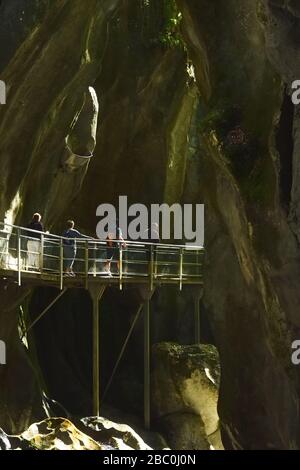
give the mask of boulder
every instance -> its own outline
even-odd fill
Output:
[[[143,440],[132,428],[125,424],[118,424],[101,417],[94,417],[84,418],[80,421],[74,420],[74,423],[65,418],[57,417],[55,418],[49,418],[37,423],[33,423],[26,431],[19,435],[8,435],[0,428],[0,450],[106,450],[152,450]]]
[[[153,348],[152,395],[152,403],[153,417],[163,431],[171,448],[180,449],[206,449],[213,445],[214,448],[221,449],[223,444],[218,436],[219,420],[217,411],[218,389],[220,377],[220,370],[216,348],[210,345],[198,345],[184,346],[172,343],[158,343]],[[212,442],[209,436],[214,436]]]
[[[135,431],[129,426],[125,424],[119,424],[102,417],[88,417],[81,420],[85,427],[89,428],[89,433],[91,429],[94,439],[113,446],[121,450],[131,449],[138,450],[152,450]]]

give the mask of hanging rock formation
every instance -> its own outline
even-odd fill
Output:
[[[126,194],[130,202],[154,203],[158,202],[205,203],[206,262],[202,312],[220,356],[222,374],[218,407],[224,447],[231,449],[299,449],[299,370],[291,362],[291,342],[300,336],[299,175],[299,109],[290,103],[291,81],[299,78],[299,3],[291,0],[177,0],[177,10],[173,1],[69,0],[25,1],[0,3],[0,38],[7,46],[0,51],[0,77],[7,84],[7,103],[0,106],[0,131],[1,135],[0,218],[25,225],[34,210],[42,211],[47,227],[60,232],[64,218],[73,216],[86,233],[94,234],[96,225],[96,207],[102,202],[116,203],[119,195]],[[80,414],[90,414],[90,306],[85,294],[72,292],[33,330],[29,348],[36,371],[40,365],[43,382],[52,393],[60,391],[64,407]],[[17,293],[2,286],[0,293],[0,335],[7,343],[7,365],[0,368],[1,393],[0,424],[7,433],[21,433],[35,420],[41,419],[40,380],[31,367],[18,339]],[[190,297],[188,291],[180,297],[171,290],[158,293],[153,300],[155,341],[193,342]],[[110,333],[103,340],[104,355],[103,374],[107,380],[129,326],[137,299],[107,292],[103,301],[103,323]],[[134,401],[139,413],[142,390],[141,327],[140,323],[126,358],[126,378],[129,368],[135,379]],[[77,127],[83,118],[83,96],[92,86],[101,104],[96,136],[94,126],[96,113],[87,121],[88,137],[81,137]],[[88,165],[70,167],[64,173],[66,135],[74,155],[93,155]],[[52,292],[36,291],[25,314],[35,318],[44,299],[51,298]],[[185,312],[184,333],[179,312]],[[57,367],[53,372],[53,357],[57,358]],[[84,397],[77,410],[79,395]]]

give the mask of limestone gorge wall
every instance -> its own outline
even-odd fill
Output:
[[[221,375],[218,407],[223,444],[227,448],[299,448],[299,371],[291,362],[291,342],[299,337],[299,203],[298,174],[299,110],[290,103],[291,82],[299,78],[299,3],[292,0],[153,0],[25,0],[1,0],[0,5],[0,78],[8,84],[7,104],[0,107],[1,146],[0,217],[24,225],[34,210],[42,211],[47,228],[60,232],[65,217],[74,217],[81,229],[93,235],[96,224],[95,210],[100,202],[116,202],[119,195],[127,194],[130,202],[165,202],[206,203],[205,240],[206,249],[204,294],[202,305],[204,330],[202,339],[216,345],[220,355]],[[44,415],[41,403],[41,387],[75,415],[90,415],[90,301],[83,295],[71,291],[35,329],[29,340],[30,363],[18,336],[18,304],[27,293],[1,282],[0,336],[8,345],[8,364],[0,369],[0,426],[10,433],[20,432]],[[153,301],[153,342],[170,341],[188,344],[193,342],[191,301],[188,291],[180,297],[162,290]],[[104,325],[109,333],[104,340],[104,374],[108,376],[129,325],[137,300],[134,295],[121,296],[108,293],[104,301]],[[139,324],[113,395],[116,404],[121,398],[131,412],[140,413],[142,364],[137,353],[141,347]],[[166,435],[177,446],[181,436],[169,434],[174,422],[188,433],[198,426],[189,412],[198,413],[194,388],[191,393],[181,392],[182,400],[194,400],[181,406],[173,398],[172,418],[166,413],[170,404],[160,401],[166,409],[157,411]],[[39,312],[54,294],[47,289],[33,292],[21,308],[26,318]],[[159,396],[159,361],[167,361],[154,350],[156,392]],[[163,377],[161,388],[172,386],[176,372],[170,381]],[[198,428],[205,426],[203,410]],[[78,156],[92,157],[83,161]]]
[[[297,117],[285,94],[289,94],[291,77],[295,80],[296,70],[288,77],[282,73],[288,60],[291,68],[296,67],[296,61],[286,50],[291,41],[297,50],[297,39],[292,26],[298,24],[293,2],[181,2],[184,19],[183,31],[194,61],[197,78],[204,102],[204,119],[199,124],[205,131],[200,137],[199,160],[190,164],[190,170],[193,175],[197,167],[198,181],[191,186],[187,175],[186,193],[194,198],[204,197],[206,205],[206,236],[207,262],[204,303],[213,328],[221,357],[222,374],[219,406],[225,445],[236,448],[292,448],[298,446],[298,372],[289,359],[291,340],[299,335],[299,321],[297,317],[299,264],[298,259],[298,246],[293,215],[295,200],[293,193],[297,185],[295,164],[297,151],[296,137]],[[237,145],[232,142],[232,132],[236,128],[242,135]],[[278,58],[280,49],[286,52]],[[274,49],[277,55],[277,64],[274,58]]]

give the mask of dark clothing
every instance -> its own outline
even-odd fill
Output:
[[[112,260],[113,258],[119,260],[120,260],[120,242],[124,241],[123,240],[122,237],[122,232],[119,226],[116,230],[116,240],[120,240],[121,241],[119,242],[117,241],[112,241],[107,235],[107,244],[106,255],[108,260]]]
[[[113,258],[116,251],[116,249],[112,247],[108,246],[106,250],[106,253],[107,259],[111,259]]]
[[[89,238],[88,236],[81,234],[78,230],[69,228],[63,232],[64,241],[63,239],[64,247],[64,268],[67,269],[67,268],[72,269],[76,255],[76,238]]]
[[[63,237],[68,238],[68,240],[64,240],[64,244],[70,246],[75,246],[75,239],[78,238],[88,238],[75,229],[68,229],[63,232]]]
[[[28,226],[29,229],[39,231],[39,232],[43,232],[44,231],[42,223],[38,222],[31,221],[29,225]],[[37,239],[41,239],[41,234],[33,232],[28,231],[28,237]]]
[[[64,267],[65,269],[69,268],[72,269],[74,262],[76,254],[76,247],[73,245],[65,245],[64,248]]]

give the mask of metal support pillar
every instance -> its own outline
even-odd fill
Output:
[[[93,307],[93,416],[99,416],[100,412],[100,351],[100,342],[99,337],[100,333],[99,328],[100,323],[99,314],[99,303],[102,296],[105,290],[105,286],[103,284],[99,285],[90,285],[88,289],[92,299]]]
[[[197,290],[194,297],[194,315],[195,335],[195,344],[200,344],[201,332],[200,312],[200,301],[202,297],[203,293],[203,289],[197,289]]]
[[[141,303],[143,303],[144,329],[144,423],[145,429],[149,430],[151,423],[151,414],[150,405],[151,393],[150,370],[151,349],[150,330],[150,305],[151,299],[155,291],[155,287],[152,289],[146,288],[140,288]]]
[[[44,234],[41,234],[41,239],[40,250],[39,261],[41,275],[43,273],[44,265]]]
[[[150,430],[150,346],[151,348],[150,341],[150,298],[148,298],[145,303],[144,310],[144,419],[145,429]]]

